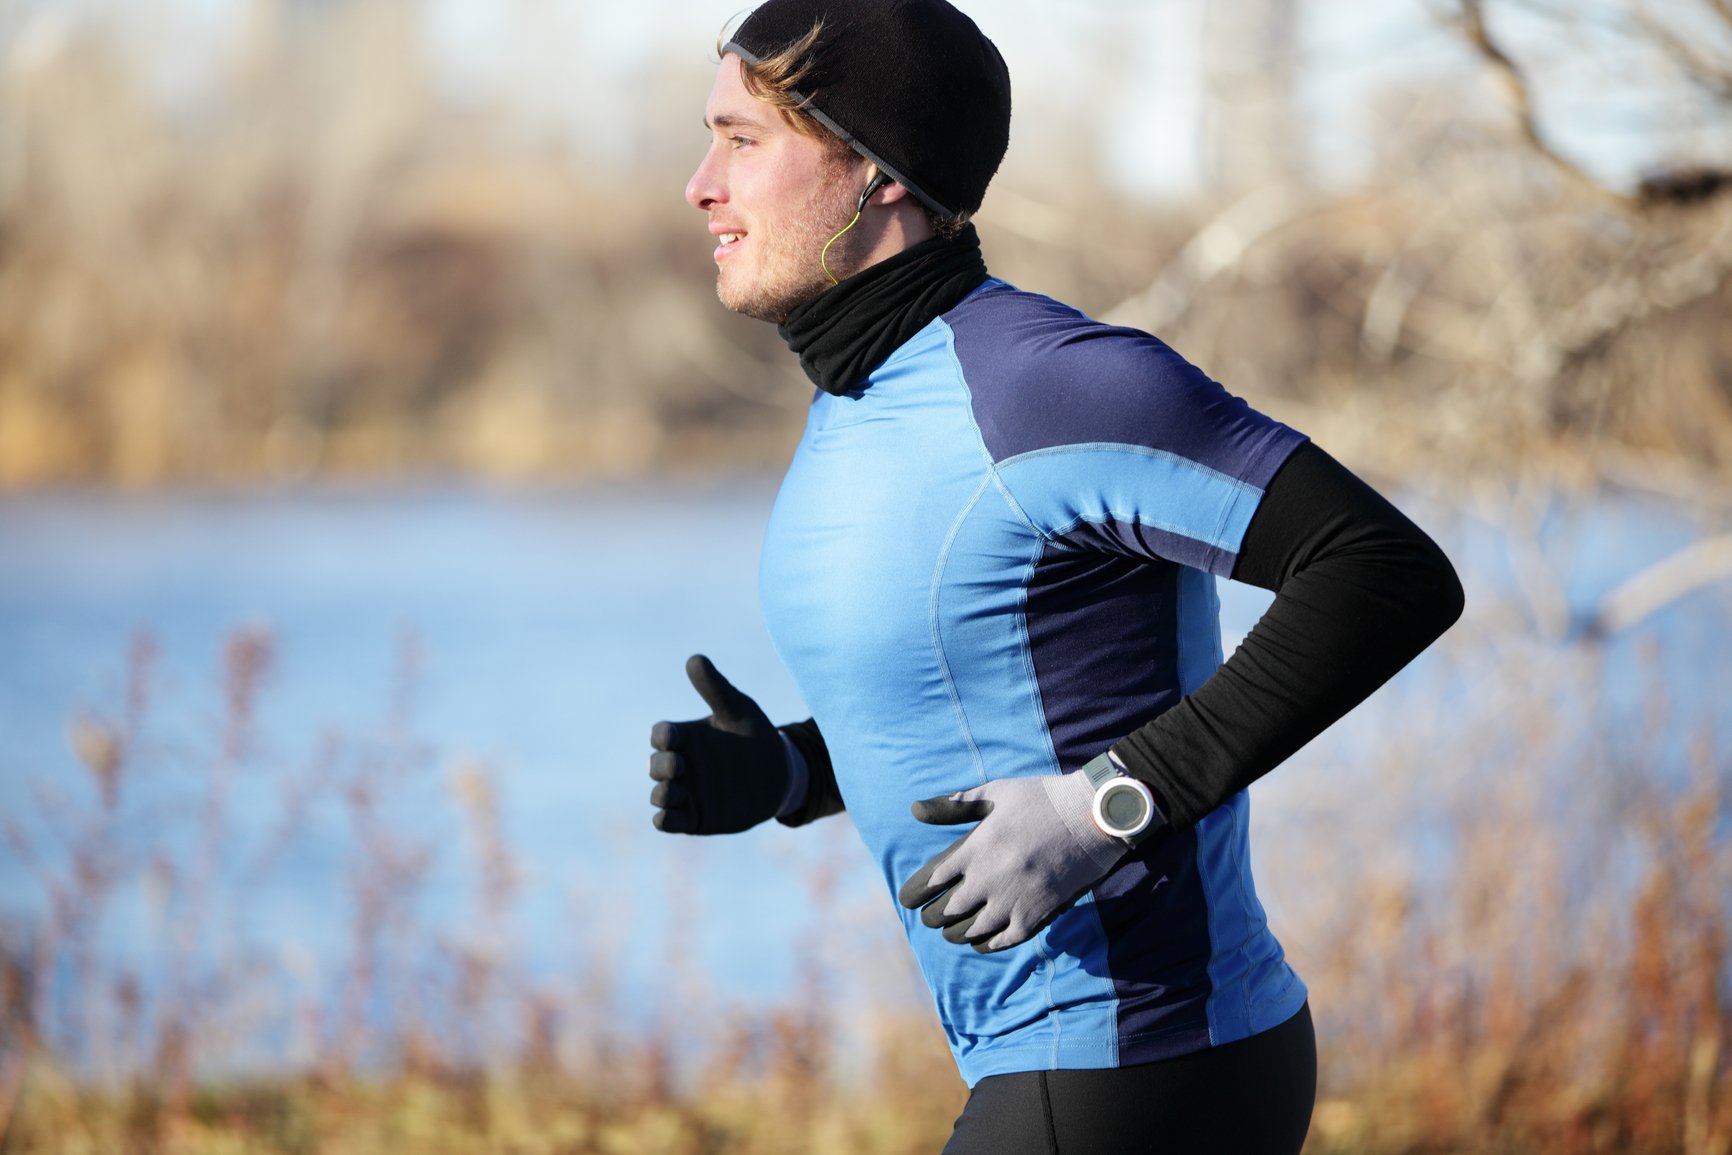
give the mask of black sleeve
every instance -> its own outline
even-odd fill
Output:
[[[804,759],[808,770],[808,783],[805,799],[796,810],[777,820],[788,826],[800,826],[830,815],[843,812],[845,805],[839,791],[825,741],[814,719],[777,727],[789,739]]]
[[[1458,619],[1464,596],[1454,569],[1434,542],[1381,496],[1318,447],[1307,443],[1295,451],[1270,483],[1245,536],[1232,578],[1276,592],[1273,603],[1236,651],[1199,689],[1112,747],[1129,772],[1152,786],[1173,826],[1187,827],[1290,756],[1380,686]]]

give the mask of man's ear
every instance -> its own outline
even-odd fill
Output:
[[[881,189],[877,190],[872,198],[874,203],[884,206],[892,205],[911,196],[907,188],[896,181],[886,178],[886,182]]]

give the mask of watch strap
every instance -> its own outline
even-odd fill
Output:
[[[1104,751],[1082,766],[1081,771],[1088,779],[1092,786],[1096,789],[1115,778],[1124,774],[1124,770],[1112,757],[1109,751]]]

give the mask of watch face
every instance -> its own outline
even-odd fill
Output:
[[[1149,802],[1141,791],[1128,783],[1114,783],[1105,791],[1101,800],[1101,812],[1106,824],[1114,831],[1133,832],[1145,825],[1150,813]]]

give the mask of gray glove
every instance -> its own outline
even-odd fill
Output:
[[[970,790],[915,802],[911,810],[918,821],[942,826],[979,820],[979,825],[919,869],[899,891],[899,901],[909,909],[924,907],[921,917],[926,927],[941,928],[947,941],[969,944],[982,953],[1006,949],[1031,939],[1111,869],[1130,847],[1096,827],[1091,815],[1094,787],[1082,772],[1069,774],[997,779]]]

